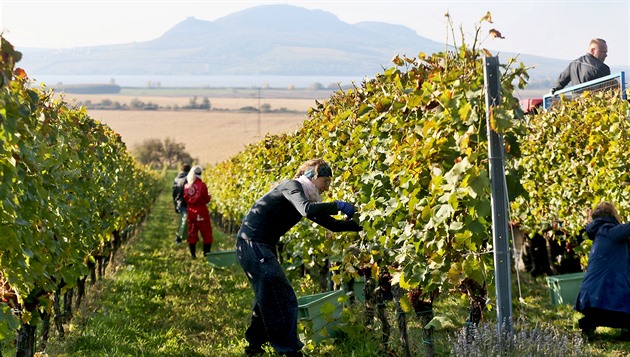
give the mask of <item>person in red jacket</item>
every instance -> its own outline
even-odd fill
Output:
[[[206,185],[201,179],[202,170],[200,166],[194,166],[187,175],[187,182],[184,187],[184,198],[187,204],[188,218],[188,240],[191,256],[196,259],[196,246],[199,240],[198,234],[201,233],[203,240],[203,249],[204,255],[208,254],[211,250],[211,245],[213,241],[212,225],[211,224],[209,211],[207,205],[210,202],[211,198]]]

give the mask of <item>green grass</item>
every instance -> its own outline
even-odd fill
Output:
[[[173,172],[169,172],[164,181],[164,190],[150,216],[137,235],[124,246],[104,278],[88,289],[88,297],[66,328],[66,338],[62,340],[52,333],[46,353],[50,356],[187,356],[242,356],[245,343],[243,336],[248,323],[253,294],[245,276],[239,267],[224,269],[213,269],[203,258],[191,259],[186,244],[174,245],[174,235],[177,218],[172,208],[170,188]],[[532,326],[552,326],[568,336],[578,335],[577,320],[580,316],[567,305],[551,306],[545,279],[533,279],[526,274],[521,274],[523,297],[519,303],[518,289],[514,289],[513,315],[515,319],[525,319]],[[370,326],[363,326],[363,307],[356,305],[343,312],[347,322],[348,338],[337,341],[325,341],[317,345],[307,344],[305,350],[309,356],[387,356],[380,343],[381,324],[376,321]],[[615,338],[619,330],[599,328],[597,341],[584,346],[586,356],[626,356],[630,354],[630,342],[621,342]],[[459,296],[451,295],[435,303],[434,309],[436,314],[447,316],[455,326],[461,326],[466,318],[467,301]],[[407,318],[412,355],[423,355],[424,348],[418,318]],[[452,344],[448,339],[455,331],[455,327],[436,331],[434,338],[436,356],[448,356]],[[387,311],[391,326],[390,347],[396,355],[402,356],[399,346],[394,309],[389,301]],[[294,285],[299,296],[316,293],[316,285],[311,279],[295,279]],[[213,251],[234,248],[234,239],[215,231]],[[5,346],[3,357],[16,353]],[[487,313],[486,319],[490,324],[494,316],[492,310]],[[268,356],[276,355],[269,349]]]

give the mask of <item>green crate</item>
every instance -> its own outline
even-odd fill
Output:
[[[575,304],[579,291],[580,287],[585,275],[585,272],[578,272],[580,273],[575,273],[551,276],[546,277],[547,283],[549,290],[552,305],[565,304]]]
[[[325,304],[330,303],[336,306],[341,306],[338,300],[339,297],[345,294],[345,290],[338,290],[334,291],[310,295],[298,298],[298,319],[306,318],[310,318],[315,317],[321,315],[321,309]]]
[[[337,320],[328,323],[318,330],[310,329],[308,333],[304,334],[304,333],[300,334],[300,339],[303,341],[311,341],[315,343],[318,343],[325,339],[329,338],[333,338],[337,336],[338,332],[337,324],[338,324]]]
[[[311,340],[315,342],[319,342],[325,338],[330,336],[334,336],[338,320],[341,316],[342,304],[337,300],[346,293],[344,290],[336,290],[338,291],[329,292],[306,296],[298,298],[298,318],[301,324],[305,325],[305,330],[300,337],[305,340]]]
[[[364,291],[365,283],[365,279],[366,278],[362,277],[360,279],[355,281],[353,287],[354,294],[356,301],[363,302],[365,301],[365,295]]]
[[[208,253],[205,257],[210,264],[215,266],[222,267],[227,267],[235,265],[238,265],[238,261],[236,255],[236,250],[227,250],[225,251],[217,251]]]

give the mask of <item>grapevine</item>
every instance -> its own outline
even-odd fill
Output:
[[[80,279],[88,274],[88,262],[108,249],[114,236],[131,226],[139,224],[148,213],[159,191],[159,179],[155,174],[138,165],[129,154],[119,135],[106,126],[88,116],[85,109],[72,107],[45,88],[31,88],[26,71],[14,66],[22,56],[1,36],[0,61],[2,73],[0,81],[0,174],[3,183],[0,187],[0,272],[1,293],[0,312],[0,337],[9,338],[21,324],[23,331],[33,331],[41,319],[50,315],[55,294],[75,287]]]

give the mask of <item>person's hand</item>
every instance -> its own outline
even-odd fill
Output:
[[[338,210],[345,214],[347,217],[352,218],[352,217],[356,211],[356,208],[351,204],[343,201],[335,200],[336,205],[337,203]]]
[[[349,218],[348,221],[350,221],[350,227],[349,231],[352,231],[359,232],[363,230],[363,228],[358,222],[356,219],[357,218]]]

